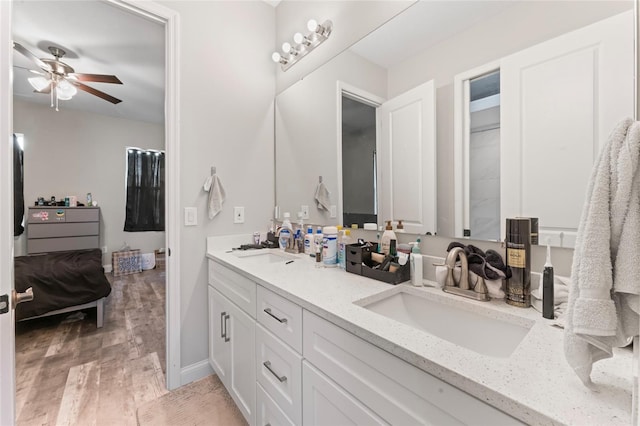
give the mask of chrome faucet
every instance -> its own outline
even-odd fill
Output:
[[[295,253],[299,253],[298,252],[297,248],[295,244],[295,239],[293,231],[291,229],[287,228],[289,231],[289,236],[287,239],[286,247],[285,248],[285,252]],[[276,237],[279,244],[280,242],[280,236],[281,232],[284,228],[279,226],[276,232]]]
[[[464,249],[460,247],[454,247],[449,252],[444,263],[447,268],[447,275],[443,291],[481,301],[489,301],[489,296],[485,281],[482,277],[472,274],[477,278],[474,283],[471,283],[468,265],[468,260]],[[460,277],[457,283],[454,274],[454,269],[459,258],[461,269]]]

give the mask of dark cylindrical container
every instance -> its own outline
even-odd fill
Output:
[[[531,251],[531,222],[529,218],[506,218],[506,264],[511,270],[512,274],[511,278],[507,279],[506,290],[506,303],[515,306],[528,308],[530,305],[530,299],[531,261],[530,257]]]

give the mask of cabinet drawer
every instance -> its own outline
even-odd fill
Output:
[[[489,424],[493,425],[520,424],[517,420],[441,380],[436,378],[381,349],[305,310],[304,315],[304,357],[315,366],[365,405],[372,408],[381,418],[392,424]]]
[[[46,224],[32,223],[27,226],[28,239],[37,238],[69,237],[80,236],[90,236],[99,235],[99,222],[84,222],[74,223],[62,222],[64,223]]]
[[[257,296],[257,306],[256,317],[259,323],[283,341],[289,345],[298,353],[302,353],[302,308],[294,303],[258,285]]]
[[[265,391],[260,384],[257,384],[257,393],[256,422],[256,426],[293,426],[295,425],[286,415],[273,399]]]
[[[32,254],[70,250],[81,250],[99,248],[99,235],[94,236],[88,236],[52,238],[30,239],[27,242],[27,246],[28,254]]]
[[[302,402],[301,397],[302,389],[301,356],[294,351],[258,323],[256,330],[256,364],[257,380],[289,418],[296,424],[301,424],[301,408]]]
[[[256,284],[249,279],[212,260],[209,260],[208,276],[209,284],[211,285],[253,318],[255,319],[256,301]]]

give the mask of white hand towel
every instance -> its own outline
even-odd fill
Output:
[[[222,205],[225,200],[226,195],[223,187],[217,175],[211,175],[204,181],[203,189],[209,193],[208,198],[208,216],[210,220],[214,218],[222,209]]]
[[[638,232],[640,225],[640,178],[638,168],[638,160],[640,156],[640,123],[635,123],[630,119],[625,119],[616,126],[602,150],[592,172],[578,230],[574,253],[565,327],[564,344],[566,359],[586,386],[591,384],[590,376],[593,363],[613,355],[612,347],[624,346],[630,337],[638,333],[638,317],[634,300],[640,293],[640,257],[637,250]]]
[[[331,203],[330,198],[330,194],[323,182],[319,182],[319,183],[316,189],[314,197],[316,201],[318,209],[323,209],[329,211]]]

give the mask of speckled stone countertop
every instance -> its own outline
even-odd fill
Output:
[[[257,256],[239,257],[229,249],[240,245],[235,237],[209,237],[207,257],[249,278],[268,289],[421,369],[528,424],[631,425],[632,387],[632,354],[630,349],[619,349],[613,358],[595,363],[591,377],[595,385],[593,390],[586,388],[565,361],[563,349],[563,331],[553,326],[534,309],[523,309],[510,306],[501,301],[479,302],[446,293],[431,287],[414,287],[407,283],[395,286],[346,272],[338,268],[317,268],[308,256],[298,255],[294,262],[265,262]],[[360,306],[381,298],[380,294],[401,291],[420,294],[430,299],[496,318],[510,318],[516,322],[533,324],[529,332],[507,359],[484,355],[441,339],[419,329],[385,317]]]

